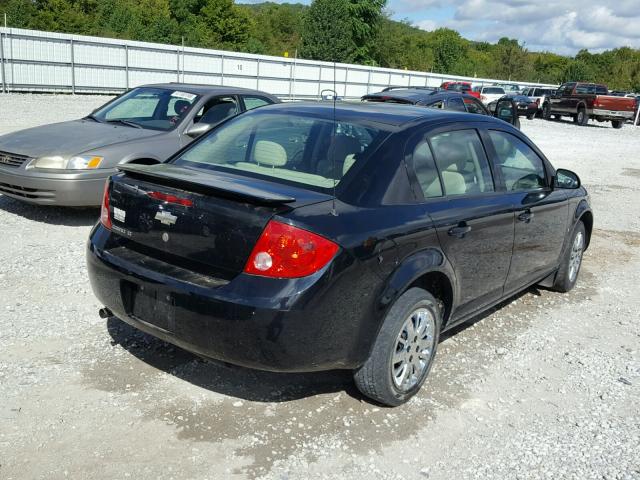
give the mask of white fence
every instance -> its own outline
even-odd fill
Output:
[[[131,41],[8,28],[0,28],[0,72],[3,92],[25,91],[36,92],[99,93],[118,93],[141,84],[167,82],[181,82],[244,87],[263,90],[284,98],[317,98],[324,89],[335,90],[338,95],[347,98],[356,98],[389,86],[439,86],[443,81],[458,80],[469,81],[476,85],[495,83],[500,80],[475,78],[346,64],[341,64],[195,48]],[[519,82],[522,86],[539,85]]]

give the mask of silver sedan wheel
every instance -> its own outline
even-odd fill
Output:
[[[396,388],[404,392],[408,391],[421,380],[433,356],[434,346],[435,320],[432,313],[427,308],[419,308],[412,312],[405,322],[397,338],[391,366],[391,372]]]
[[[569,261],[569,279],[572,283],[576,278],[580,268],[584,246],[584,236],[582,232],[578,232],[574,240],[571,251]]]

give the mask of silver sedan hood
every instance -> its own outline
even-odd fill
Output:
[[[51,155],[69,156],[128,141],[148,138],[165,132],[154,130],[136,128],[122,125],[101,123],[91,120],[80,120],[71,121],[41,126],[15,132],[0,136],[0,151],[23,155],[34,158]]]

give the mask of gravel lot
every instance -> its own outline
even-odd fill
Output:
[[[576,170],[591,193],[596,221],[592,244],[585,258],[578,287],[566,295],[532,289],[444,338],[429,381],[412,403],[396,409],[379,408],[365,401],[355,390],[347,373],[333,372],[309,375],[279,375],[230,367],[206,361],[136,331],[115,319],[101,320],[86,276],[84,245],[98,211],[32,207],[0,195],[0,479],[117,478],[156,479],[301,479],[543,479],[640,479],[640,128],[611,129],[609,124],[580,128],[568,122],[523,121],[523,129],[557,165]],[[84,115],[108,98],[84,96],[0,95],[0,133]]]

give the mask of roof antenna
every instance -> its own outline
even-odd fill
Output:
[[[337,182],[335,178],[337,174],[335,168],[335,142],[337,125],[336,118],[336,100],[337,96],[336,77],[336,63],[334,59],[333,66],[333,124],[332,129],[331,148],[330,148],[332,159],[332,165],[331,169],[333,178],[333,186],[332,205],[331,216],[337,216],[336,205],[336,186]]]

